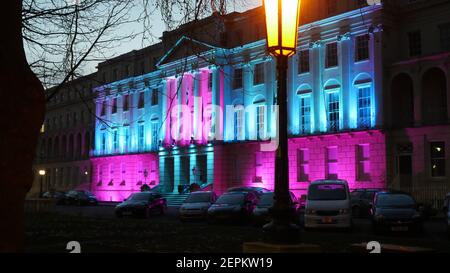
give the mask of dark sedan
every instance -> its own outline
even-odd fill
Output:
[[[228,189],[227,192],[250,192],[255,193],[259,198],[262,194],[271,192],[271,191],[265,188],[259,187],[254,187],[245,186],[241,187],[233,187]]]
[[[65,192],[55,191],[49,191],[42,194],[42,198],[46,199],[50,199],[55,201],[57,205],[64,204],[64,200],[66,196],[66,194]]]
[[[162,195],[158,193],[146,192],[141,192],[137,193],[133,193],[130,197],[120,204],[116,206],[115,211],[116,216],[120,218],[124,216],[130,216],[148,218],[153,214],[157,214],[161,215],[165,214],[167,208],[167,204],[166,199],[162,197]]]
[[[75,190],[73,191],[69,191],[65,196],[62,202],[66,205],[80,205],[78,206],[87,205],[97,205],[98,203],[97,199],[95,195],[88,191],[80,190]]]
[[[351,194],[352,216],[356,218],[364,217],[368,217],[370,216],[370,212],[375,194],[381,190],[375,189],[359,189],[351,192]]]
[[[216,222],[220,221],[229,222],[245,222],[249,221],[252,213],[257,204],[259,199],[257,195],[253,192],[242,192],[234,191],[225,193],[218,198],[215,204],[212,205],[208,210],[208,222]]]
[[[252,219],[254,224],[258,225],[262,225],[269,222],[270,218],[269,209],[273,206],[274,202],[274,192],[264,193],[261,197],[259,202],[253,212]],[[290,191],[290,201],[293,214],[292,215],[292,221],[298,224],[300,217],[300,206],[298,201],[294,194]]]
[[[421,232],[422,230],[423,220],[418,208],[417,204],[413,197],[406,193],[391,191],[383,191],[376,194],[374,198],[372,212],[372,219],[374,231],[378,233],[382,231],[404,232],[411,231]]]

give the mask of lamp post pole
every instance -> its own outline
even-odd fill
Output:
[[[278,115],[278,144],[275,156],[275,181],[274,204],[270,211],[272,217],[272,221],[263,227],[265,236],[263,237],[268,243],[287,244],[297,244],[300,240],[300,234],[298,226],[293,224],[294,209],[291,203],[289,188],[289,168],[288,145],[288,136],[287,89],[288,58],[296,53],[298,30],[301,0],[264,0],[267,36],[267,47],[269,54],[275,57],[277,61],[277,93]]]
[[[42,198],[43,196],[43,177],[45,176],[41,175],[40,176],[40,193],[39,197]]]

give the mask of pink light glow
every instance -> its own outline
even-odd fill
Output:
[[[105,157],[91,158],[93,168],[91,190],[97,197],[99,201],[122,201],[132,193],[140,191],[140,183],[154,184],[149,187],[153,187],[159,184],[158,158],[156,154],[139,154],[135,155],[129,155]],[[145,173],[147,173],[147,177],[145,177]]]

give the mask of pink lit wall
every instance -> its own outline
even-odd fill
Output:
[[[158,156],[155,154],[138,154],[134,155],[129,155],[91,158],[93,168],[91,190],[97,197],[101,201],[122,201],[132,193],[140,191],[140,187],[145,183],[153,187],[159,184]],[[147,177],[145,177],[145,170],[147,173]]]
[[[305,193],[310,182],[321,179],[326,179],[328,173],[336,173],[338,179],[343,179],[349,182],[351,189],[368,188],[386,188],[386,149],[385,136],[381,131],[373,130],[374,131],[347,133],[297,138],[289,140],[289,165],[290,189],[298,196]],[[243,144],[232,144],[215,147],[214,162],[214,190],[220,193],[225,192],[227,188],[237,186],[245,186],[264,187],[268,189],[274,189],[274,152],[260,152],[260,143],[247,143]],[[301,181],[299,166],[307,171],[307,181]],[[307,151],[308,156],[304,162],[299,158],[301,150]],[[333,158],[329,159],[327,152],[329,147],[333,148],[331,154]],[[362,171],[358,166],[364,166],[365,176],[357,173]],[[364,153],[358,154],[360,145]]]

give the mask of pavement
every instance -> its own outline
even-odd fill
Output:
[[[169,207],[165,216],[155,216],[148,219],[116,218],[114,214],[114,204],[101,204],[93,207],[63,206],[56,206],[53,213],[41,214],[27,214],[25,219],[26,227],[26,251],[31,252],[67,252],[66,247],[67,242],[75,240],[80,242],[85,252],[160,252],[225,253],[242,252],[242,243],[262,240],[263,236],[261,227],[234,225],[210,225],[204,222],[190,222],[186,223],[178,221],[178,207]],[[370,219],[355,219],[353,231],[325,230],[301,231],[302,243],[319,244],[324,252],[351,252],[351,245],[374,241],[384,244],[391,244],[432,249],[437,252],[450,253],[450,242],[447,237],[446,230],[446,224],[443,218],[425,222],[423,234],[397,233],[390,233],[379,235],[373,234]]]

